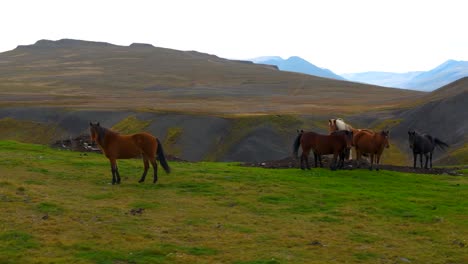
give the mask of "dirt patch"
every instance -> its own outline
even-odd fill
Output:
[[[383,165],[379,165],[380,169],[385,170],[393,171],[410,173],[427,174],[432,174],[443,175],[441,174],[456,176],[460,176],[464,174],[462,174],[457,171],[468,168],[466,167],[434,168],[431,169],[415,168],[407,166]],[[241,164],[242,166],[251,167],[255,167],[272,168],[276,169],[281,168],[300,168],[300,160],[291,157],[287,157],[279,160],[273,160],[261,162],[246,162]],[[350,161],[345,161],[343,170],[351,170],[357,168],[357,163],[354,159]],[[331,158],[324,156],[322,158],[323,168],[329,168],[330,166]],[[364,160],[361,164],[360,168],[369,168],[369,163]],[[309,159],[310,168],[314,168],[314,163],[313,159]]]

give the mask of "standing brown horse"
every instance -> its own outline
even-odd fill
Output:
[[[112,184],[120,184],[121,179],[119,174],[116,159],[127,159],[142,156],[144,164],[144,172],[139,181],[140,183],[144,182],[149,167],[149,163],[151,162],[154,172],[153,184],[157,182],[157,169],[156,154],[166,173],[170,173],[170,168],[165,158],[162,146],[159,140],[150,134],[146,133],[139,133],[128,135],[122,135],[109,129],[100,126],[99,122],[95,124],[90,123],[90,132],[92,141],[96,142],[103,152],[106,157],[110,160],[112,175]]]
[[[371,164],[369,170],[373,169],[374,156],[376,156],[376,170],[380,170],[378,166],[380,162],[380,158],[384,148],[389,148],[389,140],[388,142],[389,135],[389,131],[382,131],[378,133],[366,131],[367,130],[364,130],[357,132],[353,139],[353,145],[355,146],[356,150],[357,157],[358,167],[360,166],[361,155],[366,154],[370,154],[370,162]]]
[[[337,157],[340,156],[340,162],[343,163],[344,158],[346,151],[350,148],[352,143],[353,133],[348,131],[342,131],[328,135],[323,135],[312,132],[305,132],[301,130],[295,140],[293,148],[294,156],[297,158],[299,146],[302,146],[301,164],[300,162],[301,169],[305,169],[303,163],[306,164],[307,169],[310,169],[308,158],[311,149],[314,153],[315,168],[317,165],[317,161],[318,159],[322,168],[323,166],[321,159],[321,155],[333,154],[333,161],[330,165],[331,170],[336,170],[337,166]]]
[[[357,129],[353,128],[350,124],[346,123],[343,119],[339,118],[337,119],[329,119],[328,126],[329,132],[332,133],[338,131],[344,131],[342,130],[354,132],[353,133],[353,137],[355,137],[359,131],[366,131],[370,133],[375,133],[371,130],[367,129]],[[349,153],[346,158],[349,160],[353,159],[352,158],[352,152],[350,149]]]

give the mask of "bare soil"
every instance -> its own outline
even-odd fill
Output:
[[[393,171],[410,173],[427,174],[445,175],[460,176],[464,174],[457,172],[462,169],[466,169],[466,167],[460,168],[462,167],[439,167],[430,169],[418,168],[414,168],[409,166],[405,166],[387,165],[379,165],[379,169]],[[278,160],[273,160],[261,162],[248,162],[242,163],[242,166],[252,167],[275,168],[273,169],[286,168],[300,168],[300,158],[296,159],[292,157],[288,157]],[[358,168],[356,160],[351,160],[345,162],[343,170],[350,170]],[[322,158],[323,168],[329,168],[330,166],[331,158],[324,156]],[[369,168],[369,162],[366,160],[362,160],[360,168]],[[309,164],[311,168],[314,168],[315,166],[313,158],[309,160]],[[374,163],[374,170],[376,167]]]

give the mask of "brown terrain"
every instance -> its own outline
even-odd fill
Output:
[[[430,93],[381,87],[317,77],[309,75],[279,71],[275,67],[225,59],[193,51],[180,51],[139,44],[120,46],[104,43],[63,39],[58,41],[41,40],[32,45],[19,47],[11,51],[0,53],[0,139],[9,139],[46,144],[86,134],[89,121],[99,121],[107,127],[113,127],[123,133],[149,131],[162,139],[170,154],[189,161],[208,160],[261,162],[267,160],[280,160],[291,155],[291,146],[298,128],[326,133],[327,119],[341,117],[357,128],[390,129],[392,146],[383,163],[409,164],[410,154],[407,143],[407,130],[414,129],[432,134],[452,145],[448,152],[435,152],[436,158],[446,164],[466,164],[468,120],[468,79],[464,78]]]

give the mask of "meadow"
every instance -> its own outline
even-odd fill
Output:
[[[234,263],[238,264],[283,263],[468,263],[468,170],[464,170],[462,176],[411,174],[383,171],[354,170],[346,171],[283,169],[247,168],[235,163],[199,162],[170,162],[173,172],[167,176],[161,169],[158,185],[150,184],[151,176],[142,185],[137,182],[143,170],[142,160],[119,160],[122,185],[111,185],[110,167],[106,158],[99,154],[55,150],[45,146],[0,140],[0,263]]]

